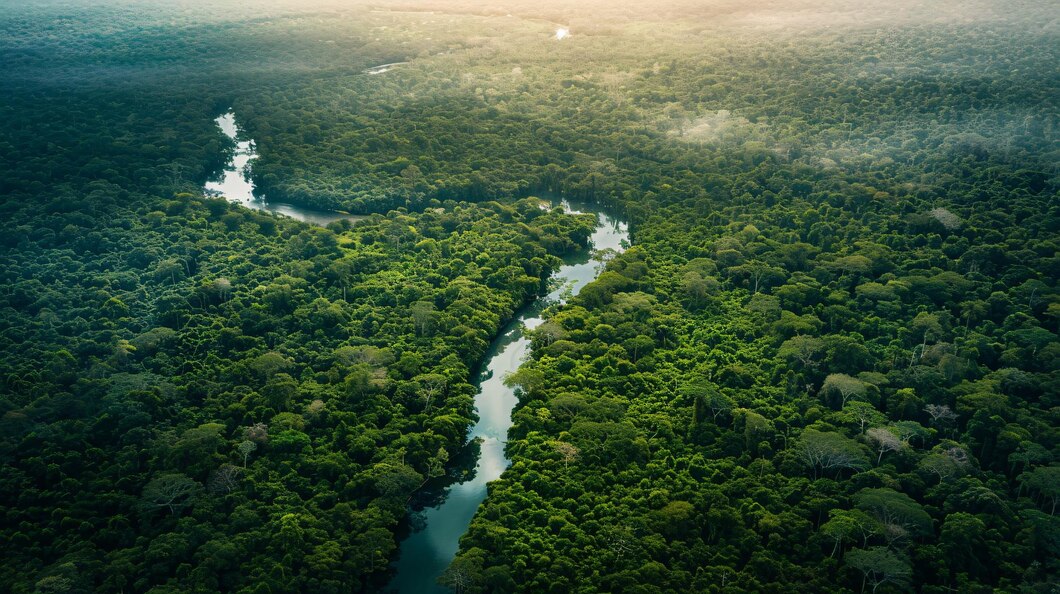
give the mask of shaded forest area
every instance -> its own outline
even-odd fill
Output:
[[[607,204],[627,213],[636,244],[534,333],[533,359],[509,379],[522,393],[507,451],[514,464],[494,485],[443,581],[460,592],[907,591],[1050,592],[1060,554],[1058,435],[1058,94],[1060,46],[1049,2],[938,2],[731,3],[675,1],[654,8],[559,2],[354,5],[267,2],[248,15],[230,1],[174,6],[136,1],[70,7],[35,1],[0,13],[0,221],[0,514],[0,581],[14,592],[337,592],[377,590],[385,583],[409,497],[448,469],[474,416],[470,379],[494,332],[544,286],[559,257],[585,245],[593,221],[546,210],[525,196],[550,192]],[[201,187],[234,149],[211,120],[231,106],[258,146],[253,179],[273,199],[375,215],[319,229],[202,197]],[[556,24],[570,27],[570,38],[553,39]],[[368,67],[407,62],[376,76]]]

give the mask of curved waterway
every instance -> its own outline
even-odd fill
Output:
[[[519,367],[529,354],[530,341],[525,332],[542,324],[541,312],[547,307],[564,302],[600,274],[602,266],[599,260],[592,257],[594,251],[610,249],[620,253],[629,244],[628,224],[591,205],[564,203],[563,207],[572,213],[595,213],[599,220],[592,237],[592,249],[583,250],[567,259],[553,275],[554,289],[546,296],[528,305],[504,328],[490,346],[478,382],[479,390],[474,400],[479,420],[470,431],[469,440],[481,439],[480,452],[472,479],[450,486],[438,506],[424,509],[422,529],[411,533],[400,545],[400,555],[395,565],[396,573],[387,590],[405,594],[448,593],[450,589],[437,585],[436,580],[456,556],[460,537],[467,531],[473,516],[487,495],[487,483],[499,478],[510,462],[503,453],[508,431],[512,424],[512,411],[518,400],[514,391],[503,383],[504,377]]]
[[[318,210],[280,202],[266,202],[262,197],[255,195],[255,188],[250,176],[249,163],[258,156],[253,139],[240,140],[239,129],[234,114],[230,111],[214,119],[216,123],[225,135],[236,142],[236,149],[231,160],[227,162],[219,179],[208,181],[205,186],[206,192],[210,194],[220,196],[249,208],[285,216],[316,225],[325,226],[332,222],[344,219],[354,221],[361,220],[366,217],[332,211]]]

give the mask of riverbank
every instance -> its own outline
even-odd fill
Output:
[[[315,225],[324,226],[339,220],[359,221],[368,217],[361,215],[354,215],[338,211],[314,209],[283,202],[270,202],[257,194],[255,185],[250,174],[251,162],[259,157],[252,139],[240,139],[240,131],[234,112],[229,111],[215,118],[215,122],[224,134],[237,145],[232,157],[226,164],[219,178],[206,182],[205,193],[222,197],[252,209],[288,217]]]
[[[589,247],[564,259],[564,263],[553,275],[552,288],[548,294],[524,307],[498,334],[487,353],[477,381],[479,389],[474,401],[479,419],[469,433],[468,442],[479,440],[479,455],[469,479],[449,486],[437,505],[419,511],[422,529],[413,532],[400,545],[400,554],[394,566],[396,575],[388,588],[401,593],[444,593],[449,591],[436,583],[457,553],[460,539],[486,496],[488,483],[499,478],[510,463],[504,451],[508,431],[512,425],[512,412],[518,401],[514,388],[506,385],[503,379],[517,370],[530,353],[530,340],[526,332],[543,323],[542,313],[548,306],[561,305],[599,275],[603,266],[592,256],[602,250],[622,251],[629,242],[629,225],[594,206],[579,203],[576,208],[564,200],[563,205],[570,214],[593,213],[598,221]]]

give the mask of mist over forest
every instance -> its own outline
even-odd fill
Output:
[[[1060,10],[1046,0],[853,0],[471,1],[0,0],[0,589],[14,593],[541,592],[1053,592],[1060,567],[1060,376],[1060,212]]]

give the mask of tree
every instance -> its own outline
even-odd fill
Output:
[[[219,494],[226,494],[231,492],[238,487],[241,477],[242,479],[243,470],[231,464],[224,464],[212,474],[208,487],[211,492]]]
[[[564,469],[567,470],[569,463],[577,461],[580,456],[580,450],[572,444],[568,442],[558,441],[554,441],[552,444],[553,449],[559,454],[564,463]]]
[[[909,444],[915,438],[922,441],[930,435],[930,431],[919,423],[915,421],[903,420],[895,422],[891,428],[892,430],[903,443]]]
[[[835,469],[838,473],[845,469],[859,469],[867,466],[867,462],[858,444],[852,440],[834,432],[821,432],[811,428],[803,431],[799,439],[798,452],[805,463],[813,469],[814,479],[818,478],[818,471],[822,473]]]
[[[1052,455],[1050,451],[1039,443],[1029,441],[1025,441],[1019,444],[1018,450],[1009,455],[1008,460],[1010,468],[1010,474],[1014,474],[1017,469],[1045,464],[1052,460]]]
[[[455,558],[438,579],[438,583],[454,590],[458,594],[473,593],[478,591],[482,580],[482,563],[478,558],[468,555],[463,555]]]
[[[269,407],[277,411],[281,411],[287,409],[291,401],[297,394],[299,384],[294,378],[285,373],[277,373],[266,381],[265,385],[261,389],[261,393]]]
[[[277,373],[291,368],[293,363],[290,359],[276,352],[267,352],[255,358],[249,362],[249,368],[264,379],[268,379]]]
[[[446,471],[446,465],[449,460],[449,455],[447,450],[443,447],[439,447],[435,454],[428,458],[427,463],[426,473],[419,485],[410,492],[406,505],[409,503],[416,492],[429,482],[433,478],[439,477],[444,475]],[[385,475],[380,479],[383,483],[377,483],[380,489],[394,489],[394,493],[400,493],[400,486],[394,486],[394,480],[404,480],[398,478],[397,475]]]
[[[311,421],[315,421],[321,418],[326,411],[326,405],[324,401],[320,399],[313,399],[306,407],[306,415]]]
[[[523,365],[513,372],[508,373],[503,379],[504,385],[519,389],[524,395],[534,395],[545,383],[545,377],[543,372],[528,365]]]
[[[860,537],[862,546],[866,545],[869,537],[880,532],[881,528],[876,520],[860,510],[832,510],[829,521],[821,526],[821,532],[835,541],[831,555],[833,558],[838,550],[842,556],[843,543]]]
[[[943,332],[941,321],[938,315],[925,312],[919,312],[909,324],[909,328],[912,332],[912,337],[921,336],[921,343],[913,347],[910,362],[910,366],[916,363],[918,359],[923,357],[929,339],[937,339],[942,336]]]
[[[424,401],[424,413],[429,413],[432,401],[437,396],[443,395],[448,385],[448,380],[444,375],[433,373],[417,376],[415,379],[419,387],[421,396]]]
[[[214,280],[211,286],[212,291],[223,301],[227,301],[230,296],[232,288],[232,284],[230,280],[226,278],[219,278]]]
[[[827,265],[845,274],[856,275],[860,275],[865,274],[871,270],[873,263],[869,258],[859,254],[839,257],[833,262]]]
[[[243,466],[246,468],[249,455],[257,449],[257,443],[247,440],[239,443],[236,449],[243,459]]]
[[[857,397],[864,397],[867,392],[867,385],[860,380],[845,374],[839,373],[828,375],[820,390],[821,397],[830,398],[836,396],[840,397],[840,408],[844,407],[849,399]]]
[[[226,443],[221,434],[224,429],[223,425],[216,423],[206,423],[186,430],[180,436],[170,447],[169,456],[170,463],[196,474],[205,475],[212,466],[211,461],[219,461],[223,459],[217,452]]]
[[[445,474],[446,466],[449,460],[449,455],[447,450],[443,447],[439,447],[435,453],[428,461],[427,476],[430,478],[441,476]]]
[[[928,214],[936,220],[948,231],[953,231],[959,229],[962,223],[961,219],[956,215],[944,208],[939,207],[930,211]]]
[[[407,464],[390,461],[375,465],[375,470],[377,474],[375,485],[378,492],[385,497],[400,498],[402,502],[423,483],[424,477]]]
[[[342,289],[342,300],[346,302],[347,296],[347,289],[351,281],[355,276],[357,272],[357,262],[349,258],[343,258],[331,262],[327,271],[328,276],[338,282]]]
[[[968,465],[968,456],[964,449],[957,446],[938,446],[933,451],[922,458],[919,464],[920,468],[938,476],[940,483],[950,477],[963,471]]]
[[[619,560],[637,550],[637,540],[633,531],[625,525],[617,525],[609,528],[605,533],[603,537],[606,548],[614,553],[615,557]]]
[[[1040,497],[1046,501],[1050,507],[1050,515],[1055,514],[1056,506],[1059,499],[1060,501],[1060,465],[1052,465],[1039,467],[1030,472],[1023,473],[1020,477],[1021,483],[1029,488],[1033,491],[1037,491]]]
[[[939,545],[946,553],[951,569],[966,571],[975,575],[982,561],[976,553],[985,549],[982,542],[983,536],[987,531],[986,525],[974,515],[963,512],[955,512],[946,516],[940,531]]]
[[[623,346],[630,355],[632,361],[635,363],[643,356],[649,353],[653,350],[655,343],[653,339],[644,335],[640,335],[630,338],[623,342]]]
[[[721,414],[730,413],[734,406],[732,399],[721,393],[715,385],[704,377],[699,376],[684,384],[680,391],[683,396],[693,401],[694,411],[694,420],[700,423],[704,412],[709,411],[712,415],[715,423]]]
[[[559,416],[570,419],[573,418],[589,407],[588,401],[583,397],[575,394],[567,393],[562,393],[548,401],[548,409]]]
[[[807,336],[795,336],[785,341],[778,350],[779,357],[797,360],[802,364],[803,368],[809,370],[814,369],[817,365],[819,356],[824,352],[824,342],[818,338]]]
[[[870,403],[862,401],[852,401],[847,403],[839,414],[840,417],[851,422],[855,422],[859,424],[859,428],[862,433],[866,432],[866,427],[876,425],[885,421],[887,418]]]
[[[671,538],[683,538],[695,527],[695,508],[691,503],[684,501],[671,501],[652,514],[654,520],[658,530]]]
[[[785,279],[785,273],[783,269],[777,268],[757,260],[752,260],[741,265],[728,268],[727,273],[730,277],[734,277],[747,279],[747,283],[753,294],[771,285],[782,283]]]
[[[413,321],[416,334],[422,336],[429,332],[433,325],[437,314],[433,303],[428,301],[417,301],[411,305],[409,311]]]
[[[744,426],[745,447],[748,451],[758,454],[756,446],[760,443],[759,438],[759,434],[769,431],[772,427],[770,421],[760,414],[750,409],[739,409],[737,413],[738,417],[742,419]]]
[[[560,340],[564,340],[568,337],[568,333],[560,324],[553,320],[547,320],[531,331],[532,337],[540,342],[541,345],[546,347]]]
[[[157,476],[146,485],[142,494],[142,499],[145,505],[156,508],[165,507],[173,514],[190,504],[193,497],[200,488],[200,484],[183,474],[177,473],[165,473]]]
[[[957,420],[957,416],[949,406],[945,405],[928,404],[925,408],[925,412],[932,417],[933,423],[941,425],[947,425],[956,421]]]
[[[856,549],[849,552],[846,558],[846,564],[862,573],[863,577],[861,589],[864,593],[866,581],[872,584],[872,591],[875,592],[879,586],[885,583],[904,584],[912,574],[908,561],[892,552],[885,547],[872,547],[868,549]]]
[[[685,273],[682,279],[681,289],[687,300],[687,309],[694,311],[700,309],[707,302],[708,298],[718,290],[719,284],[717,280],[712,277],[704,276],[700,273],[696,271],[690,271]]]
[[[883,454],[889,451],[898,451],[906,447],[906,443],[900,439],[891,429],[885,428],[872,428],[867,431],[866,436],[870,444],[872,444],[878,453],[877,466],[881,462]]]
[[[268,426],[264,423],[260,423],[260,422],[244,428],[243,434],[245,439],[259,444],[263,444],[267,442],[269,437]]]
[[[874,516],[884,528],[886,537],[890,530],[889,540],[894,541],[904,538],[907,533],[916,536],[923,536],[931,533],[933,524],[931,518],[918,503],[905,494],[886,488],[871,488],[860,491],[855,498],[856,507]]]

